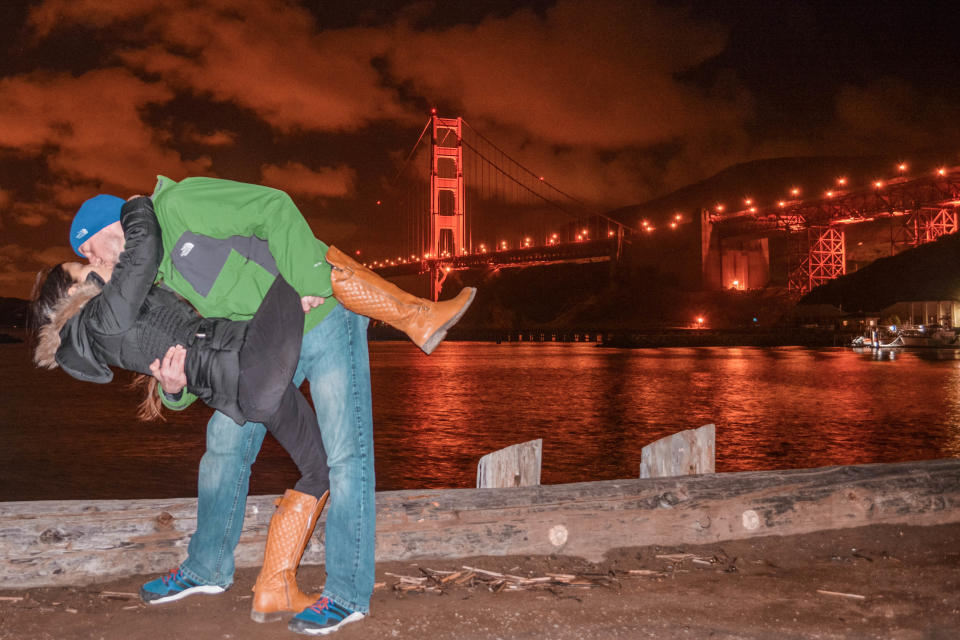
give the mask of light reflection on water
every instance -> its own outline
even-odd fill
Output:
[[[408,344],[375,344],[373,360],[379,486],[383,488],[472,486],[478,457],[503,446],[535,438],[544,439],[543,482],[550,483],[636,476],[643,445],[674,432],[712,422],[717,425],[717,470],[722,471],[806,467],[960,456],[960,354],[955,351],[856,353],[848,349],[673,348],[644,350],[607,350],[580,344],[449,344],[429,358],[417,355]]]
[[[370,343],[378,489],[474,486],[477,460],[494,449],[536,438],[543,438],[543,483],[636,477],[643,445],[675,432],[712,422],[717,425],[717,471],[794,468],[960,456],[960,354],[955,351],[914,351],[783,348],[728,348],[599,349],[589,344],[446,343],[428,358],[407,343]],[[132,418],[138,395],[117,384],[101,386],[73,381],[60,372],[38,371],[30,365],[24,345],[0,345],[0,433],[6,445],[0,450],[0,500],[35,499],[165,497],[195,495],[196,470],[203,448],[204,407],[168,415],[167,423],[141,424]],[[285,454],[269,437],[253,470],[252,493],[278,493],[294,483],[297,472]]]

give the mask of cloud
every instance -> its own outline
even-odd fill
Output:
[[[31,9],[28,21],[38,39],[45,37],[58,28],[68,28],[76,24],[83,24],[96,28],[106,28],[117,22],[139,19],[171,4],[162,0],[48,0]]]
[[[58,25],[77,23],[99,28],[131,21],[140,26],[116,53],[132,69],[158,75],[172,86],[242,105],[281,131],[308,130],[354,131],[380,119],[410,124],[422,118],[402,102],[396,89],[387,86],[372,61],[384,59],[396,81],[412,86],[429,99],[457,103],[464,116],[516,127],[547,143],[620,147],[652,144],[741,120],[743,107],[735,100],[703,95],[675,78],[723,50],[727,39],[723,28],[696,20],[687,10],[665,7],[653,1],[601,0],[594,2],[561,1],[542,17],[526,9],[474,25],[424,31],[403,22],[379,28],[321,29],[307,10],[292,3],[264,3],[257,0],[167,1],[160,11],[160,2],[104,3],[93,0],[49,0],[31,13],[33,27],[42,36]]]
[[[16,216],[16,220],[19,224],[30,227],[39,227],[44,226],[48,221],[50,219],[39,211],[35,210],[33,212],[25,211]]]
[[[49,266],[70,259],[70,256],[75,256],[68,244],[49,247],[39,250],[34,250],[18,244],[10,244],[0,245],[0,264],[5,269],[9,270],[12,265],[21,263],[28,267],[39,266]]]
[[[576,2],[559,2],[542,17],[525,10],[503,18],[490,18],[475,26],[458,26],[442,31],[401,30],[390,53],[391,71],[415,86],[420,92],[437,100],[454,101],[469,119],[520,128],[532,137],[552,144],[615,148],[653,144],[698,134],[718,126],[738,125],[744,110],[736,101],[705,95],[678,81],[677,76],[722,51],[725,43],[724,29],[697,21],[684,11],[649,2],[614,1]]]
[[[236,144],[238,137],[237,133],[221,130],[210,133],[200,133],[196,131],[188,131],[185,137],[191,141],[205,146],[214,147],[221,147],[232,146]]]
[[[0,245],[0,290],[3,296],[26,297],[33,282],[33,278],[22,265],[27,253],[25,249],[15,244]]]
[[[346,166],[327,168],[315,171],[300,163],[290,162],[282,166],[268,165],[262,167],[263,184],[286,191],[290,193],[323,198],[349,196],[353,191],[356,175],[354,170]]]
[[[134,3],[103,3],[95,1],[50,0],[31,14],[32,24],[39,37],[50,33],[55,27],[73,23],[104,29],[136,18],[139,28],[128,35],[116,53],[131,69],[161,76],[170,86],[248,108],[274,127],[286,132],[298,130],[358,130],[377,119],[404,121],[417,117],[399,101],[397,91],[384,86],[372,62],[388,48],[389,34],[381,29],[350,28],[321,31],[308,10],[291,2],[263,2],[259,0],[210,0],[201,4],[189,0],[149,1]]]
[[[12,196],[11,191],[0,188],[0,213],[5,212],[10,207],[12,200]],[[4,226],[3,222],[4,218],[0,215],[0,230],[2,230]]]
[[[727,42],[724,28],[697,20],[690,12],[651,1],[601,0],[595,2],[561,1],[541,15],[525,9],[477,23],[428,30],[412,27],[417,12],[401,12],[395,23],[375,28],[323,29],[308,10],[292,2],[267,3],[249,0],[103,2],[99,0],[48,0],[31,11],[31,25],[39,38],[77,24],[116,34],[115,57],[131,72],[157,79],[166,90],[183,91],[248,109],[282,135],[304,131],[353,132],[383,121],[407,126],[422,120],[402,95],[450,105],[483,131],[501,141],[511,135],[509,149],[536,162],[538,170],[567,178],[572,192],[600,203],[646,197],[663,179],[663,172],[637,155],[647,147],[696,140],[718,129],[740,130],[750,102],[742,93],[704,92],[678,80],[679,76],[721,52]],[[189,140],[212,146],[232,143],[231,134],[220,132]]]
[[[43,187],[51,200],[61,205],[72,206],[80,202],[78,184],[88,197],[91,189],[117,190],[121,193],[151,184],[157,171],[178,174],[203,171],[210,163],[204,159],[186,161],[175,151],[164,145],[164,134],[143,122],[141,111],[146,105],[165,102],[173,96],[162,84],[144,81],[121,69],[112,68],[92,71],[75,77],[67,74],[34,73],[0,79],[0,147],[16,148],[19,153],[42,156],[47,167],[58,179]]]
[[[744,125],[751,112],[751,95],[731,76],[718,77],[704,90],[677,79],[724,50],[728,33],[723,27],[698,20],[687,11],[658,3],[610,0],[583,2],[564,0],[540,15],[525,9],[504,17],[489,18],[474,26],[462,25],[442,30],[418,31],[402,25],[397,27],[389,57],[391,74],[434,101],[453,105],[453,110],[533,172],[546,175],[565,191],[600,208],[646,200],[722,169],[725,161],[743,149]]]
[[[16,244],[7,244],[0,246],[0,295],[28,299],[37,274],[42,268],[77,258],[66,244],[39,251],[35,251]]]

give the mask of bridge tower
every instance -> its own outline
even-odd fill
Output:
[[[895,229],[891,239],[892,240],[892,254],[902,247],[909,248],[937,240],[940,236],[952,234],[958,231],[958,212],[956,206],[952,209],[938,206],[939,207],[924,207],[907,212],[901,225]]]
[[[809,290],[847,273],[846,271],[845,232],[840,226],[829,226],[825,228],[817,228],[813,230],[815,238],[810,247],[809,256],[810,271],[809,276]]]
[[[432,120],[431,187],[430,231],[428,252],[433,260],[431,270],[431,292],[433,300],[437,300],[448,271],[443,268],[440,259],[467,254],[467,240],[465,230],[465,197],[463,173],[462,118],[441,118],[433,113]]]
[[[814,288],[846,273],[845,233],[840,226],[831,225],[829,226],[811,226],[794,241],[792,261],[794,266],[788,277],[788,290],[797,295],[805,294]]]

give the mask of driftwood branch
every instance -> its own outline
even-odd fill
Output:
[[[619,577],[641,575],[625,572],[565,574],[548,573],[542,576],[530,577],[511,575],[464,565],[460,571],[445,571],[420,568],[422,576],[406,576],[389,573],[385,574],[398,579],[392,588],[400,593],[445,593],[455,587],[475,588],[484,587],[493,592],[529,590],[548,590],[553,591],[559,588],[590,588],[597,587],[620,588]],[[663,572],[656,572],[659,576]]]
[[[377,495],[377,561],[423,558],[549,554],[564,554],[598,561],[610,549],[629,546],[695,544],[770,535],[788,535],[877,524],[931,525],[960,522],[960,459],[781,471],[732,473],[498,489],[471,489],[382,492]],[[0,584],[7,588],[91,583],[128,575],[157,573],[174,567],[185,558],[188,540],[196,524],[196,499],[171,500],[57,501],[0,503]],[[243,532],[235,556],[239,567],[259,566],[275,496],[258,496],[248,499]],[[322,518],[302,562],[320,565],[324,560]]]

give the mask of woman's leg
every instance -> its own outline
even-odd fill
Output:
[[[329,490],[329,469],[316,415],[309,403],[298,389],[291,382],[272,415],[246,414],[249,419],[262,423],[288,453],[299,469],[301,476],[294,488],[297,491],[319,498]]]
[[[271,519],[267,538],[263,565],[255,585],[251,616],[254,621],[265,622],[279,619],[287,612],[298,613],[317,600],[318,594],[305,594],[300,591],[295,578],[298,565],[329,494],[329,471],[315,414],[303,395],[290,383],[273,415],[249,416],[262,422],[292,457],[301,472],[301,477],[294,490],[287,490],[277,504],[277,510]]]
[[[239,355],[240,374],[238,394],[238,402],[248,420],[261,421],[251,416],[269,417],[275,413],[296,371],[302,343],[304,316],[299,295],[282,277],[278,276],[264,298],[254,317],[249,321],[243,345]]]

